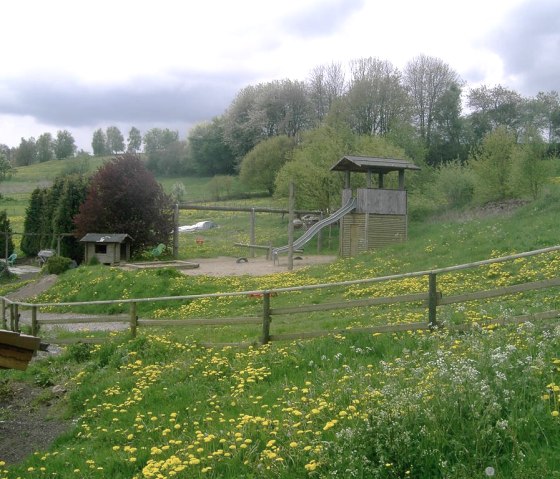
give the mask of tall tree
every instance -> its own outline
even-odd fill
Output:
[[[114,126],[109,126],[106,131],[107,145],[107,149],[110,154],[115,154],[120,152],[124,152],[125,149],[124,138],[118,127]]]
[[[94,156],[102,156],[106,155],[108,151],[107,144],[107,137],[105,133],[102,128],[100,128],[94,131],[91,144]]]
[[[58,130],[56,138],[54,141],[54,150],[56,159],[64,159],[69,158],[73,156],[77,148],[75,144],[75,141],[71,133],[67,130]]]
[[[458,74],[447,64],[440,59],[424,55],[421,55],[412,59],[406,66],[404,72],[404,84],[410,96],[412,103],[414,121],[418,128],[421,136],[429,149],[432,137],[432,130],[436,113],[436,109],[442,97],[451,88],[461,84]]]
[[[39,162],[44,162],[52,160],[54,158],[53,143],[53,139],[52,134],[47,132],[40,135],[37,140],[36,144],[37,154],[37,158]]]
[[[9,177],[9,176],[14,170],[10,162],[3,151],[0,151],[0,182],[4,180]]]
[[[58,239],[60,234],[60,255],[71,258],[80,263],[83,258],[83,247],[79,242],[79,238],[68,234],[74,231],[73,217],[78,213],[81,205],[85,200],[88,186],[88,181],[81,175],[76,174],[74,175],[65,175],[62,180],[63,184],[62,189],[55,205],[52,220],[52,236],[57,239],[53,242],[52,247],[58,246]]]
[[[27,256],[35,256],[41,250],[41,238],[40,234],[43,217],[43,206],[45,202],[46,194],[46,189],[40,188],[36,188],[32,193],[25,214],[24,225],[23,230],[24,234],[22,238],[20,247]]]
[[[144,135],[144,150],[148,157],[147,164],[148,168],[153,172],[163,175],[172,176],[182,174],[186,166],[186,162],[185,143],[179,140],[179,136],[178,131],[167,129],[153,128]]]
[[[17,149],[15,155],[15,161],[16,165],[21,166],[27,166],[32,164],[36,162],[37,156],[37,152],[35,139],[31,136],[28,140],[21,138],[20,144]]]
[[[173,225],[173,212],[171,199],[164,193],[162,188],[137,155],[125,154],[115,158],[102,166],[92,178],[90,184],[85,202],[81,205],[79,213],[74,217],[77,236],[80,237],[90,232],[105,233],[128,233],[133,239],[133,252],[141,252],[148,247],[161,243],[169,244]]]
[[[11,225],[5,209],[0,212],[0,257],[4,258],[4,257],[8,256],[14,252],[15,246],[13,242],[11,234],[12,230]]]
[[[141,133],[139,129],[133,126],[130,130],[128,134],[127,143],[127,153],[135,153],[140,151],[142,146],[142,137]]]
[[[327,116],[334,102],[342,97],[346,90],[346,82],[344,72],[340,63],[332,63],[329,65],[321,65],[314,68],[311,72],[307,83],[311,108],[317,124],[321,123]]]
[[[235,172],[236,163],[232,152],[228,145],[224,139],[224,117],[214,117],[211,122],[198,124],[190,130],[187,139],[187,161],[194,171],[200,175],[205,176],[213,176],[217,174],[231,174]]]
[[[484,85],[469,91],[467,99],[467,103],[472,112],[470,116],[476,136],[480,141],[488,133],[501,126],[507,129],[516,136],[519,136],[524,125],[525,100],[516,92],[499,85],[491,88]]]
[[[356,60],[351,63],[352,76],[348,93],[346,99],[347,103],[348,121],[352,130],[359,134],[387,134],[393,124],[399,120],[408,119],[408,103],[406,94],[401,84],[401,76],[399,71],[389,62],[370,57]]]

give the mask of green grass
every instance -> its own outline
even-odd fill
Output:
[[[321,339],[272,344],[257,349],[203,348],[200,341],[249,341],[259,338],[259,326],[182,329],[139,329],[139,336],[131,341],[125,333],[113,333],[109,342],[101,346],[77,345],[68,347],[62,355],[34,362],[25,373],[10,372],[5,375],[43,385],[64,384],[68,389],[68,415],[77,421],[75,429],[59,439],[50,451],[40,451],[20,464],[0,467],[0,477],[172,478],[193,477],[300,478],[304,477],[419,478],[460,478],[487,477],[523,479],[560,477],[560,326],[554,321],[547,324],[504,327],[478,327],[466,332],[434,332],[334,335]],[[252,290],[340,281],[437,268],[558,244],[560,195],[558,186],[511,215],[411,223],[408,242],[324,266],[257,278],[184,277],[172,270],[125,272],[114,268],[84,267],[65,273],[40,301],[123,298]],[[437,282],[444,295],[560,276],[560,254],[556,253],[441,276]],[[272,331],[276,333],[426,320],[426,308],[395,305],[273,318]],[[438,308],[438,316],[443,324],[473,323],[535,311],[560,309],[560,300],[556,289]],[[179,303],[138,304],[140,317],[202,317],[259,314],[261,303],[244,296],[228,301],[195,300]],[[273,296],[273,306],[394,295],[427,290],[426,281],[408,280]],[[235,239],[248,236],[248,215],[218,214],[207,216],[183,215],[186,224],[202,219],[214,219],[221,227],[204,234],[205,255],[225,254]],[[259,242],[273,238],[284,244],[285,219],[257,216]],[[195,246],[184,240],[180,256],[188,258]],[[108,312],[128,311],[125,304]]]

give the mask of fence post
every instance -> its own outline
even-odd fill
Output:
[[[137,334],[137,327],[138,323],[136,302],[131,302],[130,305],[130,326],[131,338],[135,338]]]
[[[263,316],[262,333],[261,344],[267,344],[270,340],[270,324],[271,320],[270,309],[270,292],[263,292]]]
[[[36,336],[38,336],[37,335],[39,331],[39,325],[37,319],[37,306],[32,306],[31,313],[31,335]]]
[[[15,325],[14,331],[19,332],[20,332],[19,323],[20,316],[19,311],[19,306],[17,303],[13,305],[14,307],[14,327]]]
[[[1,301],[0,313],[1,315],[1,328],[3,329],[7,329],[6,310],[6,302],[4,298],[2,298]]]
[[[429,289],[428,306],[429,310],[428,313],[428,323],[431,330],[437,327],[437,306],[438,302],[437,291],[437,286],[436,273],[429,273]]]

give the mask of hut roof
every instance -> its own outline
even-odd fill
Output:
[[[368,171],[376,173],[387,173],[393,171],[414,170],[420,170],[420,167],[408,161],[400,159],[373,157],[353,156],[344,156],[333,166],[331,167],[331,171],[350,171],[367,173]]]
[[[107,234],[88,233],[84,237],[80,239],[80,242],[101,243],[122,243],[126,241],[133,241],[133,238],[127,234]]]

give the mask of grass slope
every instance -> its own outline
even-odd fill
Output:
[[[546,327],[529,324],[517,327],[477,328],[467,333],[345,334],[316,340],[277,343],[256,349],[207,349],[198,344],[206,333],[218,338],[243,339],[254,333],[246,329],[217,328],[210,331],[142,330],[138,338],[130,341],[125,334],[113,334],[111,342],[101,346],[77,345],[68,347],[63,355],[35,362],[26,373],[8,372],[7,377],[32,380],[41,385],[64,384],[68,391],[68,414],[77,420],[75,429],[59,439],[50,451],[40,451],[21,464],[0,467],[0,477],[174,478],[193,477],[297,478],[308,477],[415,478],[560,478],[560,325],[553,323]],[[73,300],[87,298],[241,290],[345,280],[439,267],[557,244],[560,228],[557,222],[560,193],[553,188],[542,199],[507,216],[412,224],[408,243],[327,266],[262,278],[184,278],[171,271],[130,273],[104,268],[79,268],[61,277],[58,285],[40,300]],[[439,284],[445,294],[560,275],[559,253],[444,277]],[[545,291],[445,309],[440,313],[444,322],[471,322],[529,311],[560,308],[557,291]],[[279,330],[300,330],[416,320],[426,312],[393,306],[379,309],[360,309],[285,319]],[[312,302],[414,291],[426,286],[407,281],[383,285],[303,293],[297,298]],[[143,306],[142,314],[165,317],[208,314],[209,303],[193,301],[180,305]],[[248,298],[219,305],[219,315],[254,309]],[[278,304],[290,304],[295,298],[278,295]]]

